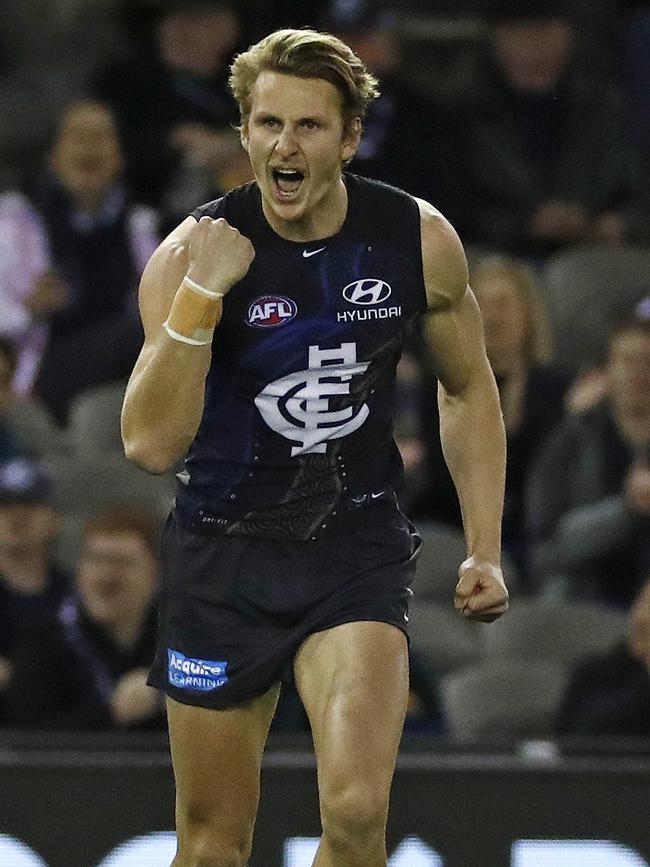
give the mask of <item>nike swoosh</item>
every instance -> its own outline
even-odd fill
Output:
[[[311,251],[303,250],[302,254],[303,258],[308,258],[326,249],[326,247],[322,247]]]
[[[373,500],[382,497],[384,492],[382,491],[378,493],[371,493],[371,497]]]

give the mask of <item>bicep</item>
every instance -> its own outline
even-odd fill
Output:
[[[468,285],[462,296],[454,303],[440,310],[430,310],[426,315],[424,327],[428,357],[433,370],[442,386],[448,394],[455,395],[464,391],[478,375],[490,368],[485,351],[482,323],[478,305],[471,290]]]
[[[489,367],[485,354],[482,324],[477,302],[468,284],[468,267],[462,244],[451,224],[428,203],[417,200],[420,211],[423,273],[428,307],[424,328],[429,359],[435,373],[446,392],[453,395],[463,393],[475,374]]]

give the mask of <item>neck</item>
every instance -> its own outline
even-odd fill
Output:
[[[49,569],[47,553],[43,551],[36,551],[22,552],[16,551],[14,552],[3,552],[0,561],[0,569],[4,583],[17,593],[25,595],[37,595],[43,592],[47,586]]]
[[[262,196],[262,208],[264,216],[271,227],[278,235],[286,240],[298,242],[308,242],[327,238],[336,234],[344,224],[347,215],[348,205],[348,191],[341,176],[335,186],[312,205],[307,213],[295,220],[281,218]]]
[[[101,210],[106,200],[109,191],[112,187],[103,185],[101,188],[95,188],[69,182],[59,176],[58,181],[64,190],[74,208],[79,211],[95,215]]]

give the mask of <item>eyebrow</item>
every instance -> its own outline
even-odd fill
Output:
[[[271,119],[282,122],[282,119],[278,115],[271,111],[261,109],[253,112],[251,116],[253,119],[262,121]],[[323,124],[327,123],[327,118],[325,116],[318,114],[311,114],[296,118],[294,122],[299,123],[307,121]]]

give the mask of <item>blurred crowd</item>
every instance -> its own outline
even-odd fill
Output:
[[[512,612],[494,625],[466,624],[451,611],[454,572],[463,556],[461,514],[439,442],[436,385],[421,336],[415,332],[398,368],[394,432],[406,467],[401,506],[421,527],[424,541],[413,603],[408,731],[457,737],[585,735],[650,736],[650,3],[615,0],[495,0],[383,3],[378,0],[80,0],[25,0],[0,22],[0,91],[5,109],[0,137],[0,725],[11,728],[126,729],[164,728],[164,704],[145,681],[154,646],[159,532],[173,495],[173,477],[147,478],[120,453],[119,414],[125,383],[141,345],[136,288],[145,263],[165,233],[195,207],[252,178],[236,129],[237,110],[226,85],[233,54],[276,27],[311,25],[341,35],[380,80],[381,96],[370,108],[361,147],[348,170],[389,182],[432,202],[454,223],[467,247],[471,281],[482,311],[487,349],[503,404],[509,455],[503,537]],[[288,686],[275,725],[289,731],[307,727],[297,698]]]

